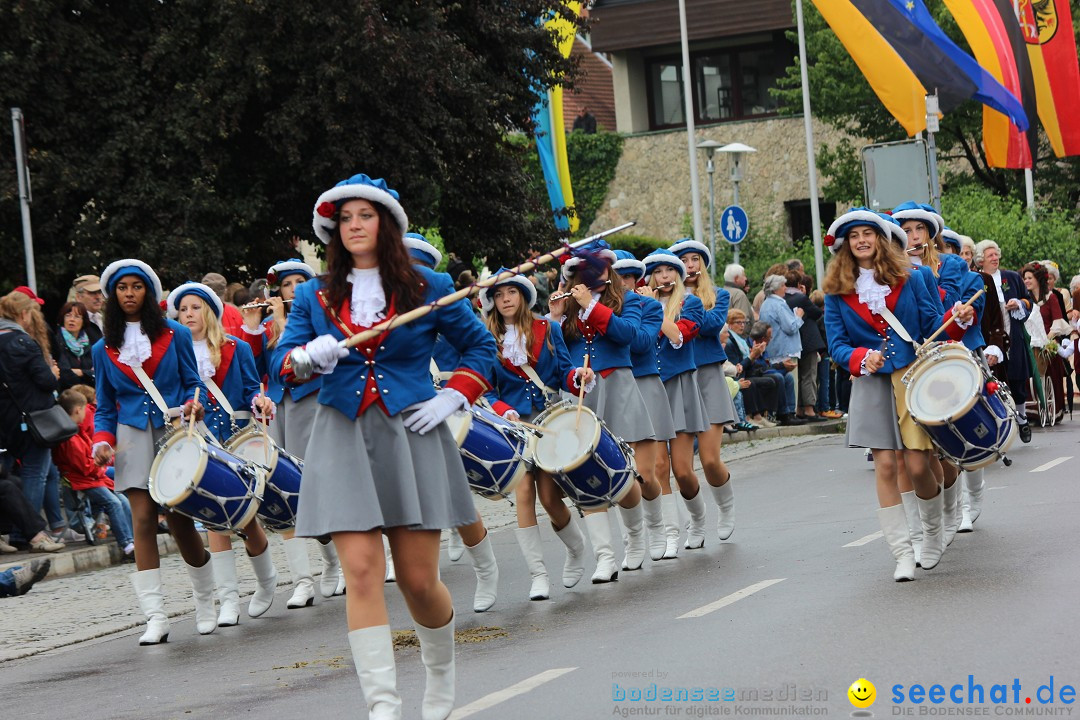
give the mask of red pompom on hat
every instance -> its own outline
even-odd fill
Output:
[[[327,218],[332,218],[336,211],[336,207],[334,203],[330,202],[322,202],[317,206],[317,211],[320,216]]]
[[[826,235],[823,240],[823,244],[827,247],[832,247],[837,239],[832,235]]]

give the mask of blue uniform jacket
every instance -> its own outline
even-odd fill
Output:
[[[911,344],[898,337],[882,316],[870,312],[869,308],[859,301],[856,292],[845,296],[827,295],[825,299],[825,319],[830,355],[839,366],[848,368],[849,372],[857,377],[862,374],[861,365],[868,352],[879,351],[883,353],[885,362],[879,373],[888,373],[907,367],[915,358],[915,351]],[[935,332],[943,321],[940,302],[935,303],[934,296],[924,283],[913,281],[914,276],[910,276],[900,287],[895,287],[886,299],[886,304],[914,341],[919,342]],[[950,339],[959,340],[964,331],[953,322],[946,331]],[[945,313],[945,318],[951,316],[951,310]]]
[[[131,368],[119,362],[119,349],[106,346],[102,338],[92,348],[96,380],[97,407],[94,418],[94,442],[108,441],[115,448],[118,423],[139,429],[164,427],[162,414]],[[201,388],[200,397],[204,403],[207,392],[199,376],[190,331],[184,326],[171,320],[166,320],[166,327],[153,343],[151,356],[143,364],[143,368],[170,408],[179,407],[193,398],[197,388]]]
[[[683,343],[678,349],[674,348],[668,338],[661,332],[655,337],[656,357],[656,365],[662,381],[666,381],[684,372],[696,370],[694,339],[698,333],[704,318],[704,309],[700,300],[694,295],[686,293],[677,323],[682,333]]]
[[[318,399],[321,404],[333,407],[350,419],[358,418],[365,392],[380,401],[390,416],[396,415],[409,406],[432,398],[435,394],[430,374],[430,364],[437,335],[441,333],[462,354],[461,364],[445,386],[460,391],[471,403],[491,387],[489,382],[496,351],[494,339],[477,317],[463,303],[454,303],[384,333],[373,341],[351,348],[347,356],[339,360],[334,370],[324,377]],[[301,383],[294,375],[290,355],[293,349],[319,336],[328,334],[341,340],[363,329],[350,324],[349,296],[338,308],[327,308],[321,281],[312,279],[298,287],[286,328],[273,357],[272,368],[288,386]],[[455,291],[448,277],[415,265],[424,282],[424,303],[430,303]],[[387,316],[394,315],[393,298],[388,298]]]
[[[227,335],[226,340],[221,349],[221,360],[213,379],[223,393],[235,412],[250,411],[252,401],[260,393],[260,379],[257,373],[254,357],[249,345],[236,337]],[[205,424],[215,437],[223,441],[231,435],[232,427],[231,418],[213,395],[208,393],[205,404]]]
[[[620,314],[616,314],[608,307],[599,303],[595,305],[588,319],[584,321],[577,319],[577,310],[572,310],[564,322],[577,322],[582,334],[566,344],[572,361],[578,366],[583,365],[586,353],[590,358],[590,366],[598,373],[611,369],[632,367],[630,349],[641,322],[642,305],[633,298],[640,297],[632,291],[625,291]]]
[[[656,339],[661,330],[664,314],[662,303],[654,298],[637,295],[642,311],[642,316],[638,332],[631,346],[631,356],[634,377],[642,377],[659,374],[657,367],[657,358]]]
[[[722,363],[728,359],[723,345],[718,338],[726,323],[730,301],[730,293],[725,289],[716,287],[716,301],[713,308],[707,311],[703,309],[704,315],[698,335],[693,342],[695,363],[698,367],[715,363]]]
[[[259,334],[253,334],[242,331],[241,339],[245,340],[253,354],[257,373],[260,378],[266,378],[267,386],[267,396],[276,404],[280,404],[285,396],[286,391],[293,401],[297,402],[321,389],[322,381],[321,376],[314,376],[311,381],[295,387],[286,387],[278,374],[269,372],[269,367],[271,362],[274,349],[268,347],[269,335],[269,326],[270,320],[263,325],[263,332]]]
[[[561,389],[576,395],[578,389],[573,380],[576,368],[572,363],[559,326],[546,319],[534,318],[533,325],[534,342],[528,353],[530,358],[537,357],[537,361],[530,363],[545,386],[557,391]],[[486,395],[496,413],[502,416],[508,409],[513,409],[522,417],[541,411],[546,405],[544,394],[521,369],[511,364],[500,355],[498,361],[494,363],[494,387]]]

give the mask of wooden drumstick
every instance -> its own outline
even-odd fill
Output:
[[[943,325],[928,338],[924,342],[920,349],[924,348],[932,342],[956,320],[955,312]],[[960,307],[970,307],[974,301],[978,298],[985,292],[985,287],[979,290],[965,303]]]
[[[195,413],[194,405],[198,403],[201,389],[197,387],[194,396],[192,404],[191,413],[190,411],[187,433],[188,437],[192,436],[194,431]]]
[[[260,410],[259,416],[260,415],[262,422],[257,422],[264,441],[264,465],[269,465],[269,445],[270,441],[268,436],[267,427],[267,422],[265,414]],[[260,397],[265,398],[265,383],[260,382]]]
[[[580,421],[583,405],[583,399],[585,391],[585,381],[583,376],[580,380],[578,404],[575,425],[575,431],[579,429],[580,425]],[[590,358],[589,354],[585,354],[584,359],[583,370],[587,370],[589,366],[589,362]]]
[[[551,432],[551,428],[546,428],[542,426],[520,420],[512,420],[513,423],[541,433]]]

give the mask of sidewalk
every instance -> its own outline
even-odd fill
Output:
[[[28,563],[33,560],[48,557],[52,563],[47,579],[63,577],[87,571],[123,564],[122,554],[111,535],[94,546],[85,543],[69,543],[64,551],[56,553],[30,553],[26,551],[13,554],[0,555],[0,571]],[[846,420],[834,420],[792,427],[762,428],[754,433],[742,432],[725,436],[724,459],[742,457],[742,452],[733,452],[732,447],[747,444],[752,447],[756,443],[767,440],[837,433],[843,431]],[[515,521],[513,511],[506,513],[497,512],[492,503],[478,503],[490,530]],[[159,552],[163,557],[177,552],[177,547],[171,535],[159,534],[158,538]],[[503,518],[504,513],[509,519]]]

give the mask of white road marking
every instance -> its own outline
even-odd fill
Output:
[[[1031,470],[1030,472],[1033,473],[1044,472],[1072,459],[1072,456],[1063,456],[1055,459]]]
[[[675,619],[684,619],[701,617],[720,609],[759,591],[785,580],[784,578],[778,578],[759,582],[735,592],[725,597],[686,613]]]
[[[1009,487],[1007,486],[994,486],[992,487],[987,487],[986,489],[987,491],[1003,489]]]
[[[526,693],[542,685],[577,669],[576,667],[550,669],[528,678],[504,689],[494,692],[455,710],[449,715],[449,720],[461,720],[513,698]]]
[[[844,548],[857,547],[867,544],[883,537],[883,532],[880,530],[843,545]]]

